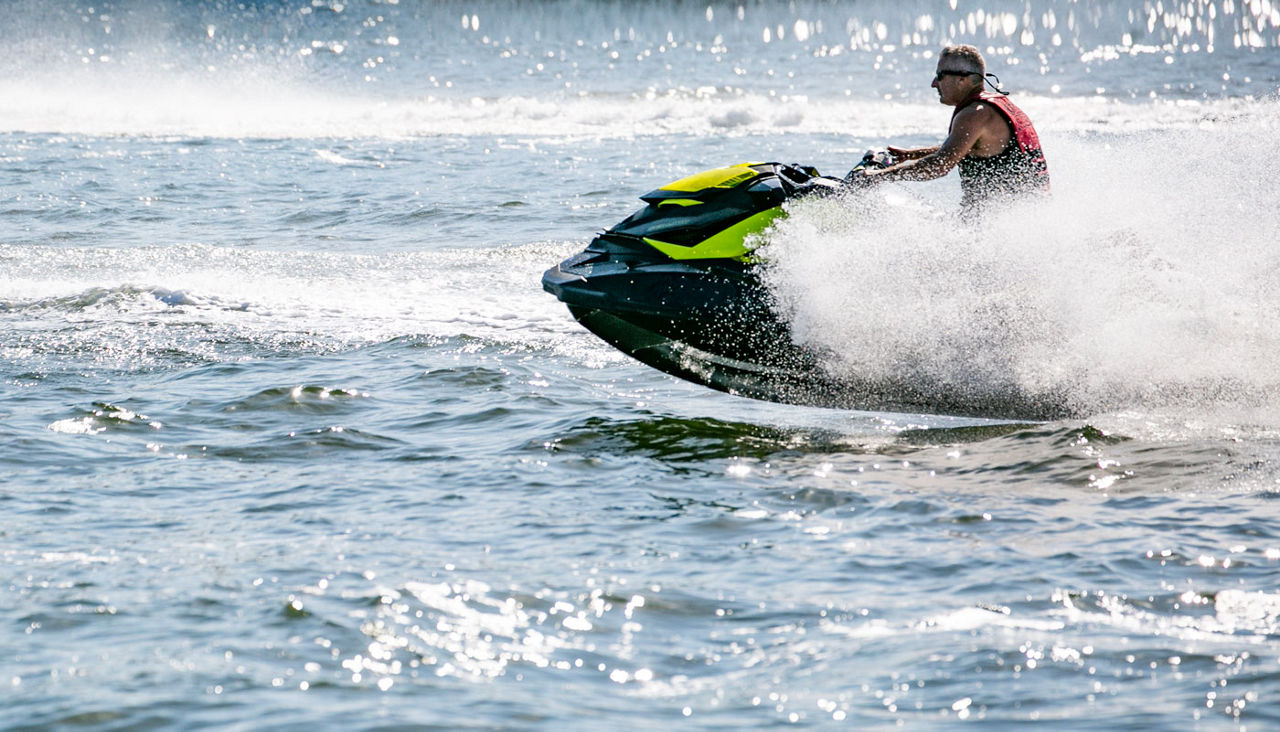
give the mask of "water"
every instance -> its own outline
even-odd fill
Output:
[[[1277,333],[1280,8],[1268,2],[709,3],[13,2],[0,7],[0,364],[1,728],[597,728],[948,727],[962,721],[1114,729],[1266,729],[1280,724],[1280,435]],[[869,146],[936,142],[949,116],[927,87],[937,48],[948,39],[976,42],[1042,133],[1056,188],[1049,203],[991,213],[975,228],[954,224],[955,179],[890,189],[879,203],[804,204],[773,233],[769,277],[802,339],[827,349],[837,371],[914,370],[981,389],[1009,381],[1067,396],[1081,418],[1041,425],[798,408],[741,400],[670,379],[628,360],[585,333],[539,285],[540,272],[637,207],[638,194],[698,170],[745,160],[799,161],[839,175]]]

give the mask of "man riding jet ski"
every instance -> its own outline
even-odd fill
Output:
[[[544,272],[542,286],[566,304],[577,322],[615,347],[642,362],[670,374],[726,392],[768,401],[837,408],[1021,419],[1044,419],[1062,416],[1060,408],[1035,402],[1014,391],[993,397],[913,381],[909,376],[891,380],[837,377],[824,368],[822,355],[794,341],[788,323],[776,312],[774,298],[759,278],[753,248],[762,241],[757,235],[784,213],[783,204],[801,197],[840,194],[868,168],[889,166],[893,161],[886,153],[869,153],[844,180],[826,177],[809,167],[776,163],[743,164],[706,171],[669,184],[640,197],[646,206],[593,239],[586,249]]]
[[[1050,186],[1048,168],[1038,135],[1029,117],[998,86],[999,78],[986,73],[985,60],[977,48],[967,45],[947,46],[941,51],[931,86],[937,91],[940,103],[954,108],[947,136],[939,145],[912,149],[889,147],[888,152],[900,162],[877,168],[868,167],[851,174],[851,183],[862,185],[893,180],[924,181],[944,176],[954,167],[959,167],[962,197],[961,209],[975,213],[981,205],[1014,196],[1047,193]],[[984,83],[992,85],[993,93],[984,91]]]

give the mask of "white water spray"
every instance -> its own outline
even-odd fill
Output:
[[[796,339],[825,351],[831,371],[873,379],[910,378],[979,394],[1020,390],[1033,398],[1055,399],[1081,413],[1167,407],[1275,407],[1280,403],[1280,202],[1273,182],[1280,171],[1280,153],[1272,141],[1280,124],[1280,104],[1268,101],[1243,117],[1190,132],[1165,132],[1125,137],[1045,137],[1055,189],[1052,198],[989,211],[976,223],[885,204],[885,194],[910,194],[901,188],[858,202],[824,201],[800,204],[774,233],[768,279],[793,322]]]

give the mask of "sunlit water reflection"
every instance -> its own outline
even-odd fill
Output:
[[[1274,727],[1280,690],[1275,359],[1277,105],[1280,8],[1269,2],[703,3],[109,2],[4,4],[0,123],[0,498],[1,614],[8,623],[0,727],[584,727],[941,726],[967,721],[1117,728]],[[637,207],[636,195],[699,170],[748,159],[796,160],[840,174],[871,145],[936,142],[949,117],[928,86],[941,44],[974,42],[1039,127],[1054,174],[1054,198],[1040,208],[993,211],[976,235],[952,221],[955,180],[886,189],[878,211],[856,202],[798,206],[772,235],[769,279],[801,337],[825,347],[835,369],[920,368],[979,387],[991,372],[1072,395],[1082,419],[1043,425],[812,410],[749,402],[669,380],[595,341],[537,286],[540,272]]]

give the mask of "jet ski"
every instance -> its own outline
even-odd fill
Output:
[[[833,408],[1035,420],[1057,418],[1057,410],[1010,389],[1002,394],[970,394],[963,388],[926,382],[910,377],[874,381],[833,374],[825,367],[822,354],[796,341],[772,294],[760,279],[758,247],[765,245],[764,231],[785,213],[786,203],[810,196],[829,196],[855,190],[863,166],[882,167],[893,162],[883,153],[870,153],[843,179],[823,176],[813,167],[775,162],[742,164],[710,170],[667,184],[640,197],[645,206],[592,240],[585,250],[546,270],[542,278],[543,289],[560,299],[579,323],[611,345],[639,361],[666,373],[725,392],[766,401]]]

